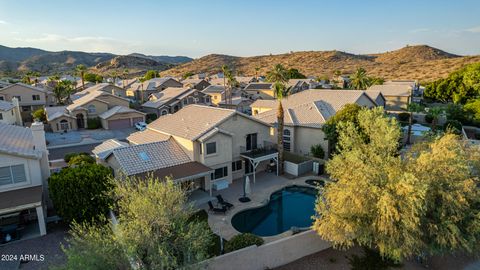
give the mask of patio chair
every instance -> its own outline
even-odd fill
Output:
[[[234,206],[234,205],[224,200],[222,196],[220,194],[216,196],[218,203],[220,203],[222,206],[227,208],[228,209],[233,208]]]
[[[225,214],[227,210],[228,209],[224,206],[221,207],[223,208],[218,208],[214,207],[211,201],[208,201],[209,209],[209,211],[214,213],[216,213],[214,214],[221,213]]]

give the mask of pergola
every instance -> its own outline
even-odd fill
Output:
[[[255,177],[256,173],[256,169],[260,163],[261,162],[267,160],[274,160],[276,164],[276,172],[277,176],[279,175],[278,156],[278,152],[277,150],[272,148],[273,149],[257,149],[250,152],[241,153],[241,157],[249,161],[253,168],[253,182],[255,183],[256,179]]]

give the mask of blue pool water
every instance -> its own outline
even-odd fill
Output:
[[[232,219],[232,224],[234,228],[240,232],[247,233],[252,233],[259,236],[270,236],[282,233],[294,227],[302,228],[311,226],[313,221],[311,217],[315,214],[314,208],[317,192],[315,188],[299,186],[289,186],[275,192],[270,196],[270,200],[268,204],[262,207],[245,210],[234,215]]]

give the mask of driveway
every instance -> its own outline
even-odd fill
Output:
[[[108,130],[101,129],[91,130],[86,130],[72,131],[64,133],[60,133],[46,132],[45,136],[48,143],[48,148],[51,149],[59,147],[86,144],[102,143],[104,141],[110,139],[114,139],[125,140],[131,133],[135,132],[135,128],[126,128],[128,129]]]
[[[91,152],[96,146],[100,144],[99,142],[96,143],[79,145],[63,147],[53,148],[54,149],[49,149],[49,159],[50,161],[54,160],[63,159],[66,154],[69,153],[80,153],[85,152],[91,154]]]

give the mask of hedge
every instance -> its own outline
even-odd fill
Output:
[[[230,252],[244,248],[253,245],[261,246],[264,242],[264,240],[260,237],[250,233],[243,233],[238,235],[237,235],[230,239],[225,245],[225,252]]]

